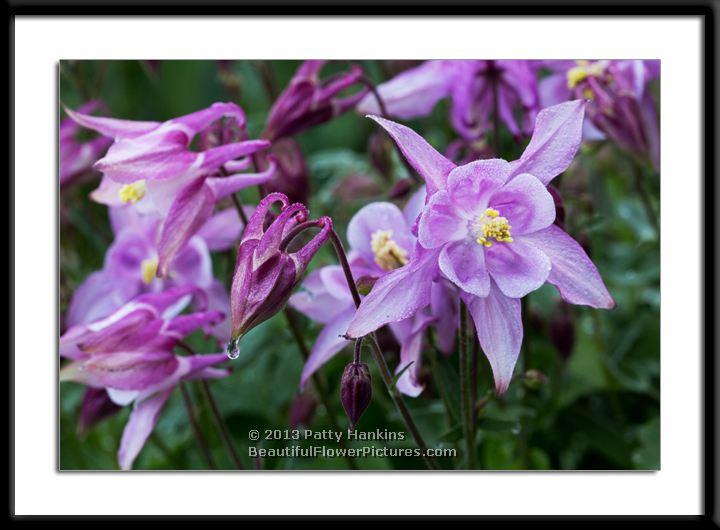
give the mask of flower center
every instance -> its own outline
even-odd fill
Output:
[[[600,62],[590,63],[585,60],[579,60],[575,62],[578,65],[572,68],[567,71],[567,85],[569,89],[574,89],[579,84],[591,76],[598,76],[602,75],[605,66]]]
[[[152,281],[157,273],[158,263],[158,257],[144,259],[141,264],[141,275],[144,282],[149,285]]]
[[[118,192],[119,198],[124,204],[129,202],[135,204],[145,196],[146,190],[146,181],[142,179],[135,182],[128,184],[122,186]]]
[[[387,272],[403,266],[408,263],[407,252],[399,246],[396,242],[392,240],[393,231],[389,230],[378,230],[371,234],[371,248],[375,256],[375,263]]]
[[[514,241],[511,235],[511,226],[506,218],[499,215],[498,211],[492,208],[488,208],[482,216],[478,220],[479,229],[477,232],[476,242],[486,247],[492,247],[493,241],[510,243]]]

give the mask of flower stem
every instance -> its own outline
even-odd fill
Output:
[[[220,433],[224,444],[236,468],[240,470],[244,469],[242,462],[233,442],[232,438],[219,410],[206,380],[200,380],[200,388],[208,404],[217,429]]]
[[[474,422],[474,405],[472,383],[472,357],[469,346],[468,317],[468,313],[466,305],[461,300],[460,304],[458,341],[459,339],[459,355],[460,397],[463,422],[463,429],[466,446],[466,461],[468,469],[475,469],[475,433],[473,428]]]
[[[382,98],[379,93],[376,86],[367,76],[363,75],[359,80],[362,84],[368,88],[373,95],[378,105],[382,118],[388,119],[387,109]],[[416,183],[421,184],[422,180],[400,151],[394,141],[393,143],[401,161],[411,177]]]
[[[199,447],[205,458],[210,469],[217,469],[206,440],[199,427],[199,426],[191,398],[187,390],[185,383],[180,383],[179,386],[183,400],[191,426]]]
[[[426,465],[429,469],[435,470],[440,469],[435,459],[427,455],[427,446],[402,396],[395,386],[392,375],[388,367],[374,333],[367,336],[374,358],[386,387],[407,428],[420,449]],[[341,240],[335,231],[331,230],[330,239],[345,276],[348,287],[352,295],[356,307],[360,306],[361,300]]]
[[[223,419],[216,402],[210,390],[208,383],[204,380],[200,380],[200,387],[204,398],[209,408],[216,427],[220,433],[224,444],[237,470],[238,469],[244,469],[242,462],[235,448],[228,428]],[[195,353],[191,347],[180,340],[176,345],[191,355]]]
[[[315,372],[312,376],[313,385],[326,411],[330,423],[334,431],[340,432],[340,428],[339,423],[334,413],[329,396],[327,385],[318,372]],[[290,308],[286,307],[283,311],[289,327],[304,361],[307,361],[310,353],[300,329],[295,318],[295,314]],[[349,468],[357,471],[358,467],[353,457],[346,453],[345,458]],[[340,447],[347,449],[345,437],[341,437],[339,441]]]
[[[660,225],[658,217],[652,204],[651,198],[645,186],[645,174],[634,159],[633,162],[634,185],[643,205],[647,219],[654,229],[656,237],[660,235]]]

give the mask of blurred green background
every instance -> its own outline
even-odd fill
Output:
[[[525,341],[516,373],[531,371],[542,381],[516,380],[500,400],[490,393],[492,379],[487,361],[481,356],[479,397],[489,396],[479,418],[478,463],[484,469],[660,469],[659,430],[659,239],[647,218],[634,184],[634,163],[609,142],[583,146],[571,167],[557,183],[565,202],[567,231],[587,248],[618,305],[611,312],[561,304],[555,290],[547,285],[529,296],[524,306]],[[73,109],[92,97],[104,101],[113,117],[142,120],[164,120],[204,108],[216,101],[236,101],[246,110],[250,137],[259,135],[272,101],[269,92],[283,89],[299,64],[295,61],[236,61],[220,66],[214,61],[65,61],[60,64],[60,101]],[[210,384],[246,468],[273,469],[348,469],[343,459],[267,459],[254,463],[247,455],[249,429],[288,429],[290,407],[296,397],[302,361],[281,314],[252,331],[243,341],[241,357],[233,362],[232,376]],[[393,183],[379,174],[368,157],[368,140],[376,126],[353,111],[296,137],[304,152],[311,176],[311,210],[314,216],[329,214],[343,237],[348,219],[363,205],[374,200],[386,200]],[[61,191],[61,312],[65,311],[73,290],[93,271],[101,268],[104,254],[112,239],[106,208],[87,197],[99,180],[95,179]],[[64,470],[117,469],[116,452],[129,411],[125,409],[79,437],[77,420],[84,387],[73,383],[60,384],[60,468]],[[429,382],[422,396],[406,399],[430,447],[462,447],[459,414],[458,356],[434,356],[428,347],[424,366]],[[179,392],[175,392],[162,414],[157,427],[134,465],[134,469],[208,469],[192,433]],[[405,430],[373,365],[374,401],[361,420],[360,430]],[[443,101],[428,118],[407,122],[437,147],[443,149],[456,137],[448,123],[448,103]],[[218,469],[233,469],[198,386],[188,386]],[[342,428],[348,427],[339,399],[340,374],[352,355],[349,347],[321,370]],[[357,459],[360,469],[424,469],[420,458]],[[360,62],[375,83],[387,79],[398,65],[388,62]],[[659,208],[659,175],[646,169],[645,179],[655,208]],[[502,138],[502,157],[512,161],[524,150],[508,136]],[[331,427],[326,410],[318,404],[310,425],[313,431]],[[223,255],[213,256],[217,278],[229,282],[228,262]],[[213,343],[198,333],[187,341],[199,351],[216,351]],[[307,341],[311,344],[320,327],[299,316]],[[563,356],[552,336],[568,339],[571,328],[576,336]],[[334,257],[326,248],[315,258],[312,267],[333,263]],[[407,175],[396,156],[391,170],[396,179]],[[242,191],[246,204],[258,202],[255,188]],[[442,468],[453,469],[458,465],[453,458],[442,458]],[[408,436],[406,442],[387,442],[388,447],[414,447]],[[347,69],[347,62],[327,66],[325,72]],[[259,447],[283,447],[285,442],[251,443]],[[397,353],[388,348],[388,364],[397,365]],[[438,396],[445,387],[447,401]]]

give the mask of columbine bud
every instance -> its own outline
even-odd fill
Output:
[[[352,362],[346,366],[342,376],[341,385],[341,399],[343,406],[350,421],[351,429],[355,426],[370,403],[372,394],[371,378],[367,364],[356,362]]]
[[[552,197],[555,205],[556,214],[554,224],[564,229],[565,215],[565,209],[563,200],[561,195],[557,189],[552,185],[548,185],[547,188],[548,191]]]
[[[307,203],[309,194],[309,176],[303,153],[299,145],[292,138],[285,138],[274,141],[270,149],[257,155],[259,169],[263,170],[270,166],[270,156],[274,160],[277,167],[274,176],[264,185],[266,192],[279,192],[287,196],[291,202]]]
[[[277,99],[270,111],[263,137],[274,141],[280,138],[296,134],[306,129],[325,122],[353,108],[368,93],[365,88],[349,96],[339,97],[340,93],[359,82],[363,74],[359,66],[353,66],[349,71],[331,76],[322,81],[318,75],[327,61],[305,61],[298,69],[287,87]]]
[[[550,324],[549,332],[551,341],[562,358],[566,361],[570,356],[575,344],[575,325],[567,309],[563,307],[556,312],[556,314]]]
[[[322,228],[309,242],[291,252],[286,247],[285,238],[294,227],[307,220],[308,210],[304,205],[297,203],[291,204],[285,195],[273,192],[261,200],[245,227],[238,251],[238,256],[231,289],[232,351],[236,351],[239,338],[253,328],[271,317],[284,307],[292,291],[300,281],[305,270],[311,259],[328,238],[332,229],[332,221],[326,217],[318,219],[313,225]],[[268,211],[274,203],[280,203],[281,211],[265,229],[265,222]]]
[[[406,178],[399,180],[393,185],[388,194],[390,199],[400,199],[406,197],[412,189],[412,180],[409,178]]]
[[[375,131],[371,135],[368,142],[368,149],[371,163],[383,177],[389,180],[392,175],[392,156],[394,149],[394,145],[388,135],[379,131]]]
[[[296,396],[291,405],[289,413],[289,422],[290,428],[295,429],[300,426],[309,426],[311,423],[316,409],[317,403],[316,399],[310,394],[307,392]]]

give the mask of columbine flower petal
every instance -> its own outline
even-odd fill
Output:
[[[466,304],[474,322],[481,347],[491,366],[494,375],[496,392],[500,395],[506,391],[512,378],[513,371],[519,355],[523,336],[523,331],[521,315],[521,303],[519,299],[504,296],[497,287],[493,285],[487,297],[481,298],[461,293],[461,297]]]
[[[586,305],[597,308],[611,309],[615,306],[615,302],[605,286],[595,266],[580,245],[559,227],[553,225],[544,230],[525,236],[525,240],[533,244],[549,257],[552,265],[552,269],[548,278],[548,282],[556,286],[563,299],[573,304]]]
[[[530,173],[539,179],[542,183],[547,185],[553,178],[567,169],[571,162],[581,142],[585,102],[581,100],[577,100],[559,104],[542,110],[537,117],[532,137],[520,159],[512,163],[514,176],[523,173]]]
[[[375,116],[367,116],[382,126],[394,140],[409,163],[426,182],[428,195],[432,195],[439,189],[445,189],[448,174],[456,166],[439,153],[420,136],[409,128],[391,121]]]

